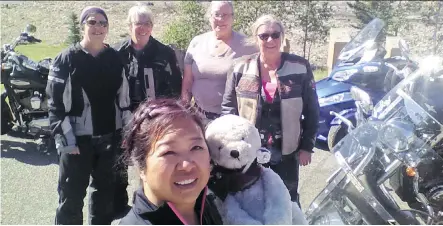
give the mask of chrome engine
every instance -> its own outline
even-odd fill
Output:
[[[29,109],[31,109],[37,111],[46,111],[48,110],[47,101],[44,94],[43,94],[38,91],[25,91],[19,92],[15,91],[20,94],[20,103],[27,107]]]

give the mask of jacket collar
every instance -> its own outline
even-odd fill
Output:
[[[76,42],[74,45],[74,49],[77,51],[82,51],[87,54],[89,54],[89,52],[79,43],[81,42]],[[111,49],[109,44],[105,43],[102,44],[106,47],[99,53],[99,55],[105,52],[110,50]]]
[[[165,217],[170,217],[175,218],[179,222],[181,221],[180,217],[176,214],[174,210],[166,202],[159,206],[154,205],[153,203],[149,201],[145,195],[142,186],[134,194],[134,200],[133,209],[136,214],[148,219],[151,222],[165,222]],[[207,192],[207,187],[205,187],[196,200],[196,204],[195,209],[198,214],[199,212],[200,219],[200,223],[202,223],[203,217],[203,213],[205,209],[205,205]],[[171,221],[172,219],[167,220]]]
[[[123,42],[121,46],[122,49],[126,49],[126,50],[130,49],[132,51],[134,50],[132,46],[133,41],[132,40],[130,37],[123,41]],[[142,51],[144,52],[151,48],[155,46],[155,43],[158,41],[152,36],[151,35],[147,44],[143,49]]]

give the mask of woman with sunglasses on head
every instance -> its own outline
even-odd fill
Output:
[[[213,201],[213,197],[209,197],[207,185],[210,174],[210,157],[204,134],[204,126],[201,118],[194,109],[186,103],[171,99],[157,99],[141,103],[125,132],[124,141],[125,157],[138,171],[141,181],[141,185],[134,195],[132,208],[126,216],[120,220],[120,224],[139,225],[172,225],[189,224],[193,225],[208,224],[222,224],[220,215]]]
[[[131,111],[135,111],[139,104],[147,99],[154,99],[164,97],[179,98],[181,91],[182,79],[182,75],[173,49],[165,45],[156,39],[151,35],[154,27],[154,17],[148,6],[142,3],[138,3],[129,9],[127,19],[128,28],[130,36],[114,46],[118,52],[125,66],[125,75],[128,80],[131,103]],[[122,216],[129,210],[127,189],[128,185],[128,169],[119,159],[116,169],[117,173],[114,211],[116,216]],[[123,154],[120,148],[118,155]],[[115,141],[119,142],[120,138]]]
[[[309,62],[305,59],[299,56],[280,51],[284,37],[284,29],[281,22],[270,15],[266,15],[257,19],[252,28],[252,40],[258,45],[259,53],[254,55],[241,58],[234,65],[231,73],[229,73],[222,105],[222,114],[236,114],[246,118],[256,125],[262,137],[262,146],[268,148],[271,152],[271,161],[269,165],[283,180],[291,195],[291,199],[299,203],[298,187],[299,165],[305,166],[310,164],[318,125],[319,108],[313,75]]]
[[[107,16],[103,9],[96,7],[87,7],[81,13],[80,22],[83,33],[83,39],[66,49],[55,58],[49,75],[46,91],[49,98],[49,119],[59,157],[59,178],[58,183],[59,205],[56,211],[55,224],[83,224],[83,201],[91,178],[89,204],[89,224],[111,224],[113,217],[114,184],[115,178],[113,167],[116,161],[116,144],[114,140],[118,135],[118,131],[130,118],[128,85],[123,73],[123,66],[116,51],[104,42],[109,29]]]
[[[221,112],[221,103],[226,81],[227,73],[232,65],[233,60],[244,55],[249,55],[257,52],[256,46],[248,45],[245,41],[245,36],[232,30],[234,19],[234,13],[232,1],[212,1],[208,9],[209,20],[212,28],[212,31],[194,37],[190,43],[185,56],[184,63],[184,70],[182,90],[182,99],[189,102],[193,96],[195,105],[199,110],[207,119],[212,120],[219,116]]]

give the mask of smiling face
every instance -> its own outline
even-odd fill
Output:
[[[130,32],[132,41],[143,46],[147,44],[151,35],[153,27],[152,21],[150,21],[149,17],[141,15],[137,15],[131,23],[130,26]]]
[[[212,30],[219,34],[226,34],[232,31],[233,19],[233,11],[231,6],[227,3],[222,2],[218,3],[219,2],[213,2],[211,6],[210,25],[211,23]]]
[[[257,42],[261,53],[265,55],[274,55],[280,53],[280,48],[282,44],[282,38],[281,40],[282,31],[279,25],[275,23],[268,23],[258,27],[257,32]]]
[[[192,119],[176,119],[172,127],[156,142],[154,147],[148,154],[146,158],[146,169],[140,174],[144,184],[145,193],[150,201],[158,205],[164,201],[168,201],[175,204],[194,203],[201,192],[208,183],[210,171],[210,161],[209,152],[201,129]]]
[[[84,36],[89,42],[103,43],[105,38],[108,33],[109,26],[108,22],[105,17],[101,14],[97,13],[98,14],[93,14],[89,15],[87,19],[85,20],[84,29]]]

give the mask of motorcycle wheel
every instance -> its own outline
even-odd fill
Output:
[[[0,134],[2,135],[6,134],[11,131],[11,130],[13,126],[12,121],[13,120],[11,112],[9,106],[6,102],[5,98],[2,97],[1,102],[1,129]]]
[[[336,144],[348,134],[347,129],[348,129],[346,125],[342,125],[342,124],[340,125],[335,125],[330,128],[328,135],[327,141],[329,150],[331,151]]]

